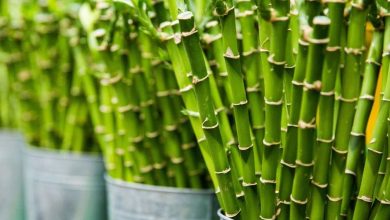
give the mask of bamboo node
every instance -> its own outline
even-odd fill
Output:
[[[207,126],[204,124],[207,122],[207,118],[202,124],[202,128],[206,130],[211,130],[216,128],[220,125],[219,124],[217,121],[215,124]]]
[[[218,25],[218,21],[216,20],[212,20],[208,22],[207,22],[205,26],[206,28],[210,28],[214,27]]]
[[[268,147],[275,146],[277,146],[281,144],[281,141],[267,142],[264,138],[263,143],[264,145]]]
[[[162,163],[155,163],[153,164],[153,168],[159,170],[163,169],[166,165],[166,163],[164,162],[160,162]]]
[[[345,169],[345,174],[349,174],[355,176],[356,176],[356,173],[353,171],[349,169]]]
[[[233,59],[240,59],[240,55],[239,54],[235,55],[231,48],[229,46],[224,54],[225,59],[226,58]]]
[[[215,115],[218,115],[219,113],[224,111],[225,109],[225,108],[223,105],[222,107],[215,109]]]
[[[384,200],[379,200],[381,204],[386,205],[390,205],[390,201],[386,199]]]
[[[270,218],[267,218],[260,215],[260,217],[259,215],[260,219],[265,220],[275,220],[276,216],[276,214],[274,215]]]
[[[366,60],[366,64],[373,64],[380,67],[381,65],[381,63],[375,60],[373,60],[369,58]]]
[[[233,218],[237,216],[241,211],[241,210],[240,208],[237,212],[233,213],[229,213],[225,212],[226,217],[231,218]]]
[[[326,182],[325,184],[321,184],[313,180],[312,179],[311,183],[316,186],[322,189],[323,189],[327,188],[328,184]]]
[[[378,175],[385,175],[386,173],[387,172],[380,171],[379,170]],[[388,158],[385,159],[388,160]]]
[[[124,106],[119,106],[118,108],[118,112],[122,113],[127,112],[133,109],[135,107],[133,105],[129,104]]]
[[[275,184],[278,182],[275,180],[271,180],[263,179],[261,176],[260,178],[260,182],[264,184]]]
[[[358,56],[356,55],[362,55],[365,49],[364,47],[360,48],[350,48],[346,47],[345,48],[344,47],[345,53],[354,55]]]
[[[252,86],[248,86],[246,90],[248,93],[255,92],[259,92],[260,90],[260,85],[258,81],[256,84]]]
[[[219,73],[219,76],[223,77],[227,77],[228,75],[228,73],[226,71],[224,72]]]
[[[333,90],[331,91],[322,91],[321,90],[320,95],[325,96],[331,96],[335,95],[335,91]]]
[[[220,33],[218,34],[213,35],[211,34],[204,34],[203,39],[203,40],[206,44],[210,44],[222,38],[222,34]]]
[[[250,145],[246,147],[242,147],[239,145],[238,144],[238,149],[242,151],[248,150],[252,148],[253,148],[253,144]]]
[[[233,107],[238,106],[242,106],[247,104],[248,102],[248,100],[244,100],[242,101],[238,102],[240,103],[232,103]]]
[[[254,130],[258,130],[266,128],[265,127],[265,125],[253,125],[252,128]]]
[[[117,155],[122,156],[126,153],[125,152],[124,149],[120,148],[117,148],[115,151]]]
[[[94,129],[97,134],[101,134],[104,133],[104,129],[105,131],[104,126],[100,125],[96,125]]]
[[[104,139],[106,142],[110,142],[114,140],[114,135],[112,134],[106,134],[104,135]]]
[[[367,196],[358,196],[357,199],[363,201],[363,202],[372,203],[373,199]]]
[[[230,172],[231,170],[230,166],[229,168],[228,166],[227,168],[221,171],[215,171],[215,174],[218,174],[216,175],[221,174],[226,174]]]
[[[332,146],[332,150],[336,153],[343,155],[347,154],[348,152],[348,150],[341,150],[334,146]]]
[[[297,167],[295,166],[297,165],[293,164],[287,162],[282,159],[281,162],[281,164],[291,168],[294,169]]]
[[[304,167],[310,167],[314,165],[314,161],[312,161],[309,163],[305,163],[300,160],[296,160],[296,165],[298,165]]]
[[[383,153],[383,152],[370,148],[366,149],[376,154],[382,155]]]
[[[257,182],[249,183],[248,183],[244,181],[242,183],[243,187],[245,187],[256,186],[257,184]]]
[[[254,11],[252,10],[247,10],[243,11],[238,11],[235,15],[236,18],[241,18],[254,15]]]
[[[297,124],[288,123],[287,126],[290,127],[294,127],[299,128],[299,125]]]
[[[327,44],[329,42],[329,38],[320,39],[310,38],[307,40],[312,44]]]
[[[300,86],[304,86],[304,82],[299,82],[295,80],[293,80],[292,83],[293,85]]]
[[[255,53],[259,52],[259,50],[255,48],[252,47],[252,49],[251,47],[248,51],[244,51],[242,54],[244,57],[249,56]]]
[[[141,173],[147,173],[151,171],[152,171],[153,167],[152,165],[146,165],[148,166],[141,167],[140,170]]]
[[[139,136],[137,136],[132,139],[132,142],[135,143],[139,143],[143,141],[144,137],[141,135]]]
[[[183,162],[184,160],[184,158],[180,157],[172,157],[171,160],[172,163],[175,164],[179,164]]]
[[[323,0],[324,3],[336,3],[345,4],[346,2],[346,0]]]
[[[293,195],[290,195],[290,200],[294,202],[295,203],[302,205],[308,204],[307,203],[308,201],[307,197],[305,200],[299,200],[294,198]]]
[[[180,93],[184,93],[189,91],[193,89],[193,85],[191,84],[188,85],[184,87],[179,90]]]
[[[357,100],[359,99],[357,98],[345,98],[340,95],[341,96],[339,96],[335,99],[340,100],[344,102],[351,103],[358,101]]]
[[[197,140],[198,144],[200,144],[202,142],[206,141],[206,137],[204,136],[198,139]]]
[[[274,54],[271,54],[267,59],[269,63],[279,66],[282,66],[283,64],[283,67],[286,63],[286,61],[278,61],[274,60]]]
[[[170,91],[169,90],[165,90],[163,91],[158,91],[156,95],[158,96],[156,97],[165,97],[170,95]]]
[[[376,98],[372,95],[368,94],[365,94],[361,96],[360,95],[359,99],[369,100],[373,100]]]
[[[204,81],[209,78],[210,73],[207,73],[204,77],[199,79],[198,76],[194,75],[192,79],[192,83],[195,85],[199,83]]]
[[[309,90],[319,91],[321,90],[322,84],[320,80],[317,80],[312,83],[306,82],[308,81],[304,81],[304,89]]]
[[[107,162],[105,166],[108,171],[114,170],[116,168],[114,163],[109,163]]]
[[[174,33],[173,37],[174,35],[174,43],[177,45],[181,43],[181,41],[182,35],[179,33]]]
[[[317,138],[318,143],[319,142],[326,143],[332,143],[334,141],[334,137],[330,138],[332,139],[327,139]]]
[[[306,122],[302,120],[299,120],[298,124],[298,128],[305,129],[312,129],[316,128],[315,117],[311,120],[312,121]]]
[[[196,146],[196,143],[192,142],[190,143],[185,143],[181,145],[181,147],[183,150],[187,150],[192,148]]]
[[[334,52],[342,49],[341,48],[340,46],[327,46],[326,49],[327,52]]]
[[[357,137],[361,136],[364,137],[365,135],[366,134],[362,133],[352,131],[350,134],[353,136]]]
[[[265,104],[272,105],[276,106],[284,104],[283,103],[283,98],[279,100],[275,101],[269,101],[265,96],[264,98]]]
[[[244,197],[245,195],[243,191],[239,191],[241,192],[236,193],[236,198]]]
[[[182,31],[181,34],[183,37],[188,37],[198,32],[198,31],[195,27],[195,26],[188,32],[186,32]]]
[[[154,100],[152,99],[148,100],[145,101],[141,102],[140,103],[141,108],[142,107],[146,107],[150,106],[154,104]]]
[[[159,132],[158,131],[155,131],[151,132],[146,132],[146,137],[151,139],[156,138],[159,134]]]
[[[167,131],[171,132],[176,130],[177,129],[177,125],[175,124],[170,124],[172,125],[167,125],[164,127],[166,131]]]
[[[281,200],[278,202],[285,205],[289,205],[292,203],[290,201],[286,200]]]

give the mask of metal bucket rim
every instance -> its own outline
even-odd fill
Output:
[[[105,179],[110,185],[114,185],[122,188],[135,189],[142,190],[159,192],[172,193],[179,193],[184,194],[182,193],[189,194],[214,194],[214,190],[210,189],[201,189],[181,188],[162,186],[150,185],[137,183],[133,183],[122,181],[124,180],[115,179],[105,174]]]
[[[226,220],[232,220],[232,219],[226,216],[222,213],[222,209],[220,209],[217,211],[217,215],[221,218],[219,219]]]
[[[49,157],[52,159],[61,160],[65,160],[70,161],[68,160],[81,161],[87,160],[91,161],[102,162],[103,160],[102,156],[100,154],[81,152],[64,151],[53,149],[38,147],[29,145],[23,149],[23,153],[28,155],[31,157],[40,157],[45,158]]]

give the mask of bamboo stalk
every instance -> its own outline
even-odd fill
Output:
[[[350,201],[356,181],[357,164],[361,157],[361,152],[365,146],[365,130],[371,110],[379,73],[379,69],[381,62],[381,57],[383,45],[383,30],[376,30],[374,33],[370,48],[369,50],[364,73],[364,79],[355,115],[348,147],[348,152],[343,187],[343,198],[340,215],[346,215],[349,207]]]
[[[297,219],[302,219],[306,217],[306,207],[309,195],[307,190],[310,186],[310,175],[314,164],[313,151],[315,143],[316,115],[318,102],[320,95],[320,91],[323,86],[321,79],[326,45],[329,41],[328,34],[328,28],[330,24],[330,18],[323,16],[318,16],[313,19],[313,30],[309,40],[309,47],[307,65],[305,76],[303,93],[302,96],[302,107],[300,111],[298,126],[298,141],[297,150],[296,169],[291,197],[290,218]]]
[[[236,200],[233,187],[229,164],[226,156],[224,152],[224,148],[217,118],[215,116],[213,105],[210,98],[210,87],[207,70],[204,61],[204,57],[199,42],[199,36],[194,26],[194,19],[191,12],[182,12],[178,17],[182,33],[184,45],[185,45],[188,58],[190,62],[193,75],[193,82],[197,96],[197,100],[200,116],[202,120],[202,127],[210,147],[213,146],[211,149],[215,157],[213,161],[214,162],[215,172],[220,186],[220,190],[224,210],[227,216],[234,218],[240,213]]]
[[[329,31],[329,41],[327,45],[321,81],[322,82],[318,109],[317,136],[316,149],[314,155],[314,159],[313,178],[312,182],[313,186],[311,197],[311,207],[310,218],[315,219],[319,219],[324,218],[326,197],[328,180],[328,175],[329,163],[334,135],[333,129],[334,107],[335,91],[336,77],[339,70],[340,63],[341,45],[341,32],[343,28],[343,15],[345,2],[328,2],[330,24]]]
[[[345,164],[348,151],[348,144],[353,122],[353,118],[356,104],[360,90],[361,84],[361,74],[363,66],[364,38],[365,27],[367,12],[367,8],[370,3],[364,3],[360,1],[353,1],[349,19],[348,35],[347,44],[345,48],[346,56],[344,73],[341,76],[341,93],[339,98],[340,102],[339,116],[337,121],[334,146],[332,154],[332,158],[330,171],[328,197],[327,216],[331,219],[336,218],[340,212],[343,189],[343,180],[345,168]]]

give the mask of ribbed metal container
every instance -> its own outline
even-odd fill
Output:
[[[56,151],[46,150],[30,147],[25,151],[25,171],[26,179],[25,183],[26,197],[26,209],[28,220],[103,220],[107,219],[106,202],[106,196],[104,176],[104,167],[102,158],[96,155],[80,154],[64,153]]]
[[[218,207],[214,192],[210,190],[178,189],[180,188],[155,186],[125,182],[106,177],[108,193],[109,213],[109,219],[112,220],[207,220],[218,219],[216,214]]]
[[[17,132],[13,131],[4,130],[0,130],[0,220],[20,220],[24,219],[24,211],[23,188],[22,159],[22,151],[24,144],[24,140],[21,134]]]

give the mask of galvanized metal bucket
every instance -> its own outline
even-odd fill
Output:
[[[24,143],[23,137],[20,133],[13,131],[4,130],[0,130],[0,220],[20,220],[24,219],[24,211],[23,188],[22,159],[22,151]]]
[[[222,213],[222,209],[219,209],[217,213],[220,220],[232,220],[232,219],[226,216]]]
[[[26,196],[27,220],[107,220],[105,186],[104,175],[104,167],[102,158],[96,155],[80,154],[64,153],[56,151],[39,149],[31,147],[26,150],[25,157],[25,170],[26,180],[25,184]]]
[[[109,219],[112,220],[211,220],[217,218],[216,214],[218,207],[214,192],[210,190],[178,189],[180,188],[155,186],[125,182],[106,177],[108,193],[109,213]]]

